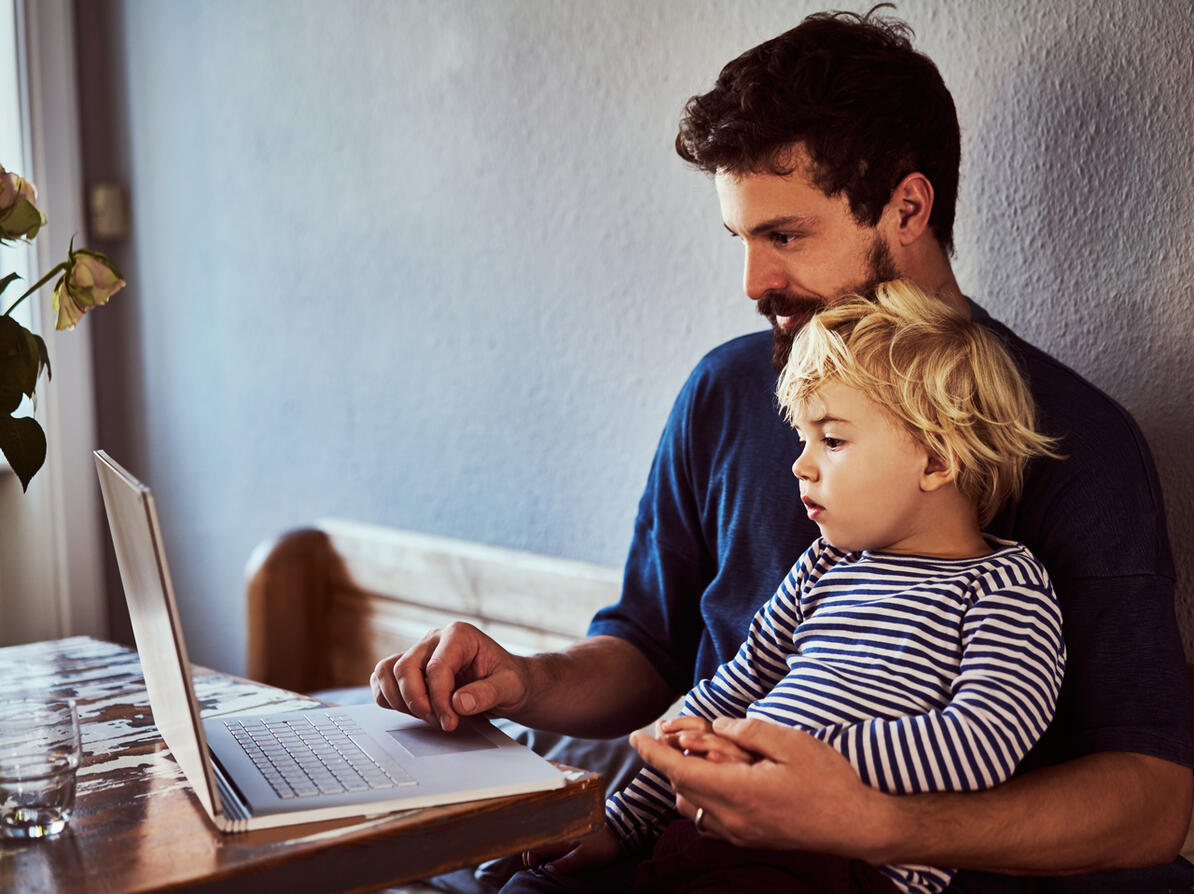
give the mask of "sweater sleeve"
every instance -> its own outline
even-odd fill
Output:
[[[622,593],[619,601],[598,611],[590,623],[587,635],[614,635],[634,645],[652,664],[677,694],[692,686],[694,665],[702,633],[701,598],[714,574],[701,525],[699,475],[694,474],[691,461],[692,419],[700,400],[702,378],[700,366],[687,381],[672,408],[659,441],[638,510],[624,572]]]
[[[773,596],[754,616],[746,639],[733,659],[719,667],[713,678],[702,681],[686,695],[680,714],[699,716],[711,721],[719,717],[744,717],[750,704],[770,691],[787,671],[784,655],[790,647],[792,632],[801,621],[800,596],[803,585],[816,565],[821,544],[818,540],[797,562]],[[631,848],[661,832],[668,819],[674,815],[675,794],[666,778],[648,765],[623,790],[611,796],[606,803],[606,823],[626,848]]]
[[[1064,671],[1065,649],[1062,637],[1060,612],[1044,569],[1037,565],[1039,576],[1011,576],[1004,570],[993,571],[979,581],[980,592],[964,617],[961,632],[963,652],[960,669],[945,706],[915,716],[870,719],[855,723],[827,727],[814,734],[846,755],[865,784],[895,794],[953,791],[972,791],[992,787],[1006,780],[1041,736],[1052,719]]]

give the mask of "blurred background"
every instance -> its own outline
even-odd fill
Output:
[[[724,339],[765,326],[741,292],[741,249],[723,230],[711,182],[676,158],[672,140],[684,100],[710,86],[724,62],[823,7],[775,0],[251,0],[24,0],[24,19],[59,36],[13,61],[67,74],[65,109],[74,95],[77,162],[33,174],[46,202],[61,201],[69,183],[125,204],[125,228],[82,235],[120,264],[129,286],[53,348],[56,378],[41,404],[51,414],[78,361],[96,433],[59,439],[55,461],[22,496],[11,475],[0,483],[0,513],[6,532],[46,492],[83,533],[61,535],[51,513],[57,613],[44,609],[49,596],[14,570],[40,547],[13,533],[0,550],[0,634],[6,642],[83,632],[130,642],[124,603],[93,488],[90,449],[99,445],[155,489],[192,660],[226,671],[244,672],[244,565],[258,541],[328,515],[620,566],[656,441],[674,396],[696,360]],[[1186,2],[903,0],[896,10],[940,69],[957,102],[964,140],[955,268],[964,292],[1117,399],[1136,417],[1158,461],[1179,575],[1177,609],[1189,655],[1194,657],[1194,363],[1194,68],[1194,9]]]

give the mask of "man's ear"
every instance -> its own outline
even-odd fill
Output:
[[[956,466],[947,459],[928,451],[920,484],[922,492],[934,492],[945,486],[953,483],[956,478]]]
[[[895,228],[895,235],[900,245],[910,245],[922,236],[928,226],[934,199],[934,191],[931,183],[926,176],[918,172],[914,172],[905,176],[896,187],[887,208],[894,213],[893,224]]]

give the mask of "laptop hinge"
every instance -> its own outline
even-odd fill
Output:
[[[233,832],[246,831],[252,815],[250,808],[233,782],[226,776],[219,762],[209,750],[210,764],[216,782],[221,808],[219,819],[221,828]]]

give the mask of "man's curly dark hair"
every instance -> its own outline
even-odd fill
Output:
[[[723,68],[713,89],[688,100],[675,142],[679,156],[706,172],[791,174],[794,167],[789,147],[801,143],[812,161],[812,181],[829,196],[844,193],[858,222],[874,227],[900,180],[914,171],[924,174],[934,187],[934,201],[929,224],[945,251],[951,253],[960,161],[960,134],[953,100],[932,60],[911,47],[912,30],[902,21],[877,15],[883,3],[867,13],[825,12],[809,16],[798,26],[743,53]]]

